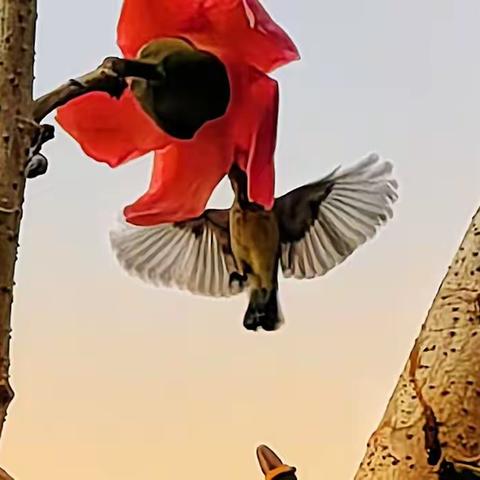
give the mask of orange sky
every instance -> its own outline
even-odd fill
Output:
[[[148,158],[113,172],[87,159],[73,142],[59,131],[57,140],[45,147],[51,162],[49,175],[29,183],[15,293],[12,379],[17,395],[11,408],[0,451],[1,465],[20,480],[103,480],[216,478],[234,480],[261,478],[254,455],[257,444],[269,443],[286,461],[297,466],[302,480],[351,479],[362,457],[368,437],[377,424],[446,268],[477,206],[480,151],[478,128],[480,65],[476,60],[479,41],[480,5],[474,1],[435,0],[398,2],[379,0],[296,2],[269,0],[265,5],[297,41],[304,60],[279,72],[282,100],[277,164],[279,192],[320,177],[340,163],[349,164],[373,150],[393,160],[401,189],[394,221],[375,239],[325,278],[307,282],[281,281],[281,300],[287,323],[277,334],[254,334],[244,331],[241,325],[246,299],[211,300],[169,290],[148,288],[124,275],[109,252],[108,229],[119,209],[143,191],[150,175]],[[103,57],[113,53],[114,24],[120,1],[83,0],[81,8],[70,0],[40,1],[36,87],[39,94],[97,65]],[[223,184],[212,203],[228,204],[229,191]]]

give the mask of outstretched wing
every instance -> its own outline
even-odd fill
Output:
[[[206,210],[200,217],[190,220],[177,223],[167,223],[149,227],[134,226],[123,221],[110,235],[112,248],[120,264],[130,275],[138,277],[148,283],[155,285],[173,286],[196,294],[219,297],[231,296],[240,292],[242,288],[237,283],[230,285],[230,274],[236,270],[235,261],[230,247],[229,224],[229,210]]]
[[[380,160],[378,156],[373,154],[343,172],[337,169],[329,175],[317,182],[300,187],[277,199],[274,208],[279,222],[281,246],[281,263],[284,276],[300,279],[321,276],[346,259],[359,246],[374,236],[379,227],[392,217],[392,205],[397,199],[397,182],[391,178],[392,166],[389,162]]]

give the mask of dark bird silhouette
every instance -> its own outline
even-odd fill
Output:
[[[269,331],[278,329],[283,320],[277,297],[279,264],[285,277],[307,279],[323,275],[343,261],[365,242],[392,216],[392,205],[397,199],[397,183],[391,177],[392,165],[373,154],[356,165],[343,171],[338,169],[319,181],[297,188],[276,199],[273,209],[269,211],[248,201],[246,174],[236,166],[228,173],[236,197],[230,209],[208,209],[199,217],[182,222],[156,225],[151,227],[137,227],[124,223],[111,234],[112,247],[120,263],[127,272],[151,284],[173,286],[198,294],[219,297],[228,297],[247,289],[250,293],[250,300],[244,319],[244,327],[250,330],[262,329]]]
[[[225,114],[230,100],[230,85],[226,67],[218,58],[209,52],[198,50],[186,40],[170,38],[152,40],[141,49],[136,60],[124,61],[131,75],[138,73],[138,77],[133,78],[130,85],[133,93],[144,110],[155,122],[163,130],[174,137],[182,139],[191,139],[205,122],[218,118]]]

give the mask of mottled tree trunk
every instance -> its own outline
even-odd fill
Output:
[[[0,480],[13,480],[13,478],[6,472],[2,469],[0,467]]]
[[[13,396],[13,392],[9,382],[9,349],[11,325],[10,319],[12,299],[14,270],[16,259],[25,182],[23,173],[31,137],[32,127],[29,121],[32,111],[32,95],[36,0],[0,0],[0,435],[3,428],[7,410]]]
[[[433,303],[379,427],[370,439],[365,456],[356,476],[356,480],[424,480],[469,479],[480,478],[480,209],[473,220]]]

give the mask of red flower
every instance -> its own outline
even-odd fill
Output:
[[[258,0],[125,0],[118,27],[118,43],[126,58],[135,57],[140,49],[152,40],[167,37],[181,37],[193,43],[197,48],[211,52],[225,64],[230,81],[231,99],[225,115],[202,126],[192,140],[179,140],[164,133],[141,108],[130,90],[126,91],[118,101],[103,93],[92,93],[76,99],[58,110],[57,120],[64,129],[75,138],[89,157],[115,167],[151,151],[155,151],[153,173],[149,190],[133,204],[125,208],[124,213],[128,222],[139,225],[150,225],[181,220],[201,214],[214,188],[227,173],[234,161],[247,173],[249,181],[248,191],[250,199],[269,209],[273,206],[274,184],[274,168],[273,157],[275,148],[278,107],[278,85],[266,74],[298,57],[298,52],[288,35],[271,19]]]

